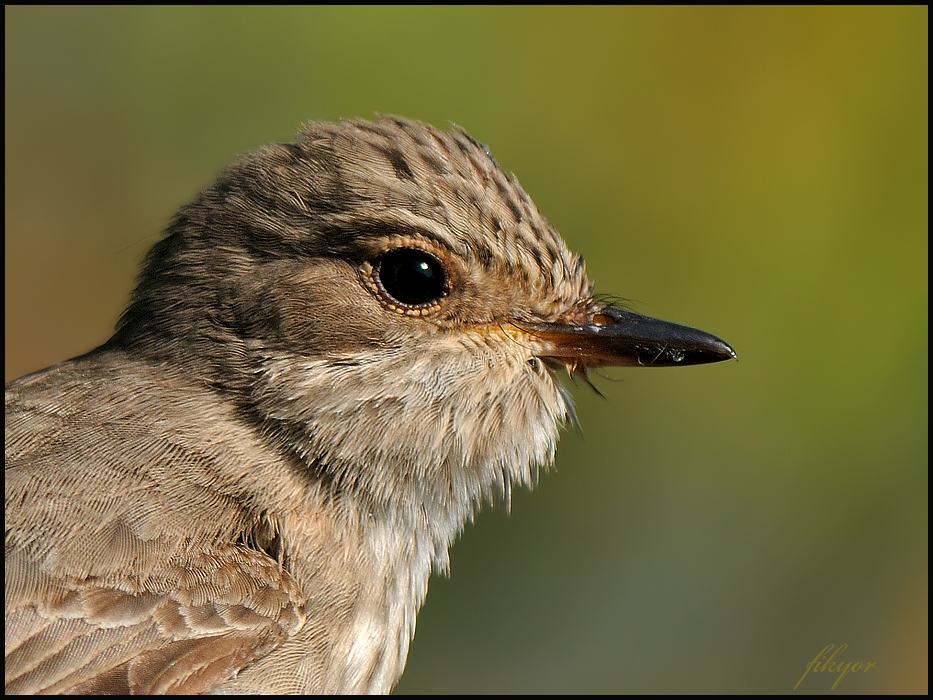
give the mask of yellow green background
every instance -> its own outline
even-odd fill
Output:
[[[924,8],[38,8],[8,7],[5,11],[5,371],[7,380],[85,351],[106,340],[127,298],[140,260],[171,216],[238,153],[271,141],[289,140],[301,122],[390,113],[467,128],[516,176],[573,248],[584,255],[598,291],[627,297],[637,311],[713,331],[737,348],[739,363],[666,370],[614,370],[594,379],[605,400],[580,385],[574,389],[584,435],[566,432],[554,472],[513,498],[511,513],[486,509],[452,550],[452,578],[434,578],[398,693],[790,692],[813,657],[828,644],[848,644],[843,660],[877,663],[876,669],[843,678],[835,693],[926,692],[928,681],[928,238],[928,10]],[[796,692],[829,692],[837,675],[811,672]]]

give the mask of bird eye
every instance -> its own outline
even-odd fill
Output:
[[[434,256],[422,250],[414,248],[401,248],[383,254],[374,262],[372,275],[377,287],[390,303],[397,306],[402,311],[417,310],[435,306],[448,294],[448,275],[441,261]]]

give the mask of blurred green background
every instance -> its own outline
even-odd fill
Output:
[[[5,373],[8,380],[90,349],[107,338],[128,296],[140,259],[172,215],[237,154],[267,142],[289,140],[302,122],[389,113],[465,127],[514,173],[573,249],[584,254],[598,291],[622,295],[638,311],[706,329],[734,344],[741,362],[672,370],[614,370],[594,379],[605,400],[581,385],[574,388],[584,435],[566,431],[556,465],[535,491],[515,494],[510,513],[486,509],[452,550],[452,578],[434,578],[398,693],[791,692],[809,662],[828,644],[849,645],[839,660],[877,663],[876,669],[843,677],[836,693],[928,691],[928,238],[928,8],[872,8],[5,8],[6,102]],[[829,692],[838,675],[822,672],[805,677],[797,692]]]

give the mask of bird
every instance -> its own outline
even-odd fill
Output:
[[[401,677],[432,571],[446,572],[452,542],[484,503],[507,501],[512,488],[530,484],[553,462],[560,428],[576,419],[563,375],[586,378],[588,369],[607,366],[682,367],[737,358],[729,344],[706,332],[644,316],[595,293],[582,262],[485,146],[454,125],[445,130],[393,115],[307,124],[290,143],[268,145],[240,157],[177,213],[145,258],[137,285],[111,339],[86,354],[10,382],[5,390],[5,688],[7,693],[138,694],[195,693],[388,693]]]

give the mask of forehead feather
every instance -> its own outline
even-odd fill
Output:
[[[568,249],[556,231],[541,214],[515,178],[502,170],[487,148],[456,126],[448,134],[426,124],[395,117],[381,117],[377,122],[348,121],[337,124],[311,124],[298,136],[297,145],[319,142],[322,136],[330,141],[335,164],[346,192],[370,221],[411,225],[412,215],[430,224],[426,233],[453,252],[487,265],[496,263],[528,273],[577,286],[584,284],[581,260]]]
[[[424,236],[468,262],[504,278],[517,277],[531,288],[527,291],[567,303],[587,297],[590,288],[580,257],[570,252],[554,228],[546,221],[515,178],[503,171],[488,149],[456,126],[448,134],[421,122],[384,116],[375,121],[355,120],[334,123],[310,122],[299,132],[294,143],[268,146],[242,158],[227,171],[226,181],[234,187],[224,196],[227,204],[241,213],[232,215],[248,219],[257,233],[270,234],[303,250],[323,252],[365,244],[378,246],[380,241],[407,235]]]

